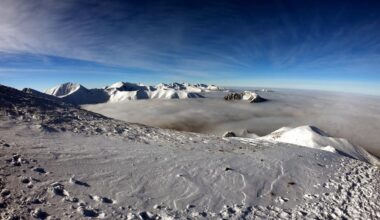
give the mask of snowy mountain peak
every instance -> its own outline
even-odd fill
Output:
[[[51,89],[46,90],[45,93],[51,95],[59,97],[64,97],[73,93],[80,90],[88,90],[80,84],[68,82],[63,84],[62,84],[55,87]]]
[[[84,104],[89,104],[109,102],[121,102],[130,100],[149,99],[176,99],[199,98],[203,98],[203,96],[197,93],[214,91],[219,90],[219,87],[212,85],[198,84],[194,85],[187,83],[178,83],[176,82],[168,84],[161,83],[156,86],[151,86],[140,83],[121,82],[117,82],[102,89],[87,89],[80,84],[72,83],[65,83],[48,90],[44,93],[61,98],[63,98],[63,101],[77,105]]]

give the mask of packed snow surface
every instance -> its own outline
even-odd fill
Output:
[[[6,87],[0,85],[0,219],[36,218],[67,219],[99,218],[112,219],[376,219],[380,218],[379,193],[380,172],[376,166],[344,155],[287,143],[256,139],[237,139],[168,130],[114,120],[70,105]]]

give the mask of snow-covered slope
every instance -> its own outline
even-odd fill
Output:
[[[327,134],[321,130],[313,126],[301,126],[296,128],[284,127],[275,131],[268,135],[257,139],[265,140],[274,141],[293,144],[328,151],[335,153],[341,154],[376,165],[380,165],[380,161],[375,157],[370,154],[360,146],[356,146],[352,144],[345,139],[341,138],[337,138],[331,137]]]

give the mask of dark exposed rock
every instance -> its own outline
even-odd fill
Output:
[[[246,92],[238,93],[230,93],[225,96],[224,99],[229,101],[230,100],[246,100],[250,102],[251,103],[257,103],[267,101],[267,99],[265,99],[260,96],[256,93],[248,91],[244,91]]]
[[[38,208],[34,210],[31,212],[32,217],[39,219],[45,219],[47,217],[47,213],[41,210],[43,209],[40,208]]]
[[[235,133],[231,131],[227,131],[223,136],[224,137],[236,137],[236,134]]]
[[[43,169],[45,168],[35,167],[37,168],[33,168],[33,171],[40,173],[45,173],[47,172]]]

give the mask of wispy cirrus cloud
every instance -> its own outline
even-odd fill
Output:
[[[235,77],[277,77],[281,78],[296,77],[313,80],[317,72],[323,78],[331,76],[344,79],[344,75],[370,77],[379,69],[380,39],[380,16],[376,11],[377,5],[354,3],[336,3],[285,1],[218,1],[212,2],[190,1],[122,1],[72,0],[61,1],[41,0],[0,0],[0,60],[3,73],[13,67],[15,75],[18,69],[28,68],[29,63],[24,54],[39,58],[39,66],[34,69],[65,68],[50,60],[52,56],[80,62],[82,67],[102,65],[111,68],[127,68],[144,70],[150,73],[188,78],[192,75],[201,78],[218,80],[222,77],[228,80]]]

